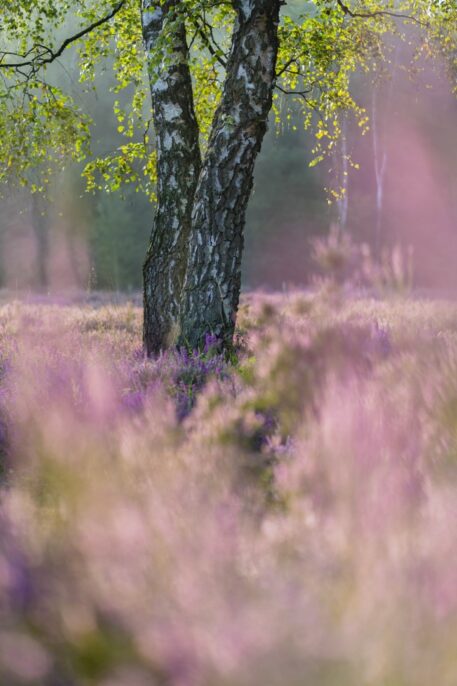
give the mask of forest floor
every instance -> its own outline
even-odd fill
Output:
[[[12,298],[0,292],[0,444],[3,474],[0,495],[0,683],[10,686],[87,686],[304,686],[452,686],[457,680],[457,302],[427,298],[346,298],[338,292],[243,295],[234,352],[228,360],[209,341],[204,353],[178,351],[148,361],[141,352],[141,298],[108,295]]]

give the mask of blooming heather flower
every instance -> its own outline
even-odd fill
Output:
[[[455,524],[457,493],[457,367],[456,306],[447,303],[353,300],[338,303],[309,293],[305,307],[296,305],[301,295],[244,295],[242,345],[231,363],[220,353],[217,340],[208,335],[204,351],[177,350],[147,360],[141,350],[141,313],[139,307],[95,295],[92,303],[35,301],[0,306],[0,440],[7,456],[8,478],[0,487],[0,684],[11,686],[160,686],[292,686],[296,684],[363,686],[457,684],[456,642],[457,628],[457,531]]]

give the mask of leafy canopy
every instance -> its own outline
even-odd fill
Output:
[[[0,183],[14,178],[24,185],[30,185],[31,171],[38,166],[42,171],[41,184],[32,184],[32,191],[45,186],[53,170],[69,159],[85,162],[84,174],[89,189],[117,190],[122,184],[131,183],[154,199],[155,173],[155,156],[148,77],[153,81],[167,62],[173,23],[181,17],[171,19],[153,53],[145,55],[138,0],[57,0],[0,0]],[[410,40],[414,34],[420,54],[445,53],[451,68],[456,66],[455,34],[457,15],[453,0],[308,0],[294,0],[284,5],[279,32],[278,78],[274,102],[274,114],[277,127],[288,125],[298,108],[305,126],[315,126],[316,142],[313,164],[321,161],[334,146],[341,133],[341,120],[351,114],[364,132],[368,126],[367,114],[351,95],[351,79],[359,71],[377,74],[389,63],[393,36],[398,40]],[[189,59],[194,82],[195,105],[204,148],[220,95],[235,17],[232,4],[223,0],[181,0],[178,11],[186,22],[190,51]],[[65,73],[76,72],[78,81],[87,88],[106,89],[108,66],[114,73],[113,104],[119,138],[119,147],[105,156],[93,157],[91,151],[92,119],[69,89]]]

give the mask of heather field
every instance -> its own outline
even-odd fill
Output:
[[[0,493],[0,684],[13,686],[455,686],[457,678],[457,303],[401,297],[362,299],[322,290],[315,293],[249,294],[243,297],[234,352],[223,357],[210,337],[202,354],[180,351],[149,361],[142,355],[140,302],[105,297],[15,300],[3,293],[0,306],[0,434],[2,471]]]

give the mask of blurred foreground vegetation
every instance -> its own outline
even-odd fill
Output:
[[[296,290],[284,295],[248,294],[243,298],[235,350],[230,360],[220,356],[212,339],[200,355],[184,350],[146,361],[141,350],[141,311],[138,303],[92,295],[78,302],[44,298],[4,302],[0,305],[2,486],[0,493],[0,683],[10,686],[85,686],[208,685],[329,686],[451,686],[457,682],[457,491],[457,304],[401,297],[361,300],[334,286],[308,295]]]

